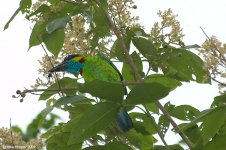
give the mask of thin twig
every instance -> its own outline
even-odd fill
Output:
[[[168,145],[164,138],[164,134],[163,136],[162,131],[161,133],[156,122],[155,121],[155,120],[151,114],[150,113],[146,105],[144,105],[144,107],[146,111],[147,116],[149,117],[152,124],[154,128],[157,132],[163,143],[167,148],[168,146]]]
[[[38,36],[37,32],[33,29],[35,35],[37,39],[41,44],[40,44],[44,51],[50,63],[52,68],[54,67],[54,66],[50,57],[47,52],[47,51],[43,45],[41,40]],[[54,78],[58,85],[59,89],[61,89],[61,86],[57,77],[56,73],[54,71],[53,75],[54,73]]]
[[[132,58],[129,54],[129,50],[127,48],[123,38],[122,34],[118,28],[116,27],[108,13],[102,8],[115,34],[119,40],[120,42],[120,44],[125,54],[131,68],[135,76],[136,80],[138,83],[142,83],[143,81],[141,75],[140,75],[136,66]],[[159,101],[155,101],[156,104],[163,113],[166,118],[167,118],[172,125],[179,133],[179,134],[184,141],[188,146],[191,150],[192,147],[192,145],[191,143],[185,134],[180,130],[178,126],[174,121],[169,114],[161,104]],[[95,1],[101,8],[101,4],[99,0],[95,0]]]

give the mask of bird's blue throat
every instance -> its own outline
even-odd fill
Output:
[[[74,62],[73,60],[69,60],[67,63],[67,70],[66,68],[67,72],[74,73],[72,74],[76,73],[79,73],[82,68],[83,68],[84,64],[80,62]]]

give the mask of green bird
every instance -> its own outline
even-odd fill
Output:
[[[88,56],[77,54],[72,54],[64,58],[63,62],[49,70],[50,73],[55,72],[68,72],[72,74],[76,75],[80,74],[84,79],[86,83],[87,82],[98,79],[101,80],[109,82],[117,82],[121,81],[123,86],[125,90],[125,94],[127,94],[127,91],[125,86],[123,83],[123,78],[121,74],[115,65],[107,58],[104,55],[100,54],[96,56]],[[116,119],[119,126],[123,131],[127,131],[134,127],[132,121],[125,108],[121,108],[118,114]]]

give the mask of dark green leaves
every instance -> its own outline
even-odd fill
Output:
[[[225,107],[220,107],[216,109],[214,109],[216,110],[207,115],[209,116],[203,121],[203,122],[201,126],[202,132],[201,132],[203,139],[204,144],[208,143],[211,138],[214,137],[226,120],[226,107],[224,106]]]
[[[156,83],[141,83],[143,84],[139,84],[134,87],[129,94],[126,99],[126,103],[131,104],[141,104],[154,102],[163,98],[169,94],[170,90],[170,89],[160,84]]]
[[[156,53],[157,50],[156,49],[151,41],[144,37],[140,36],[141,37],[133,37],[132,40],[133,43],[139,51],[144,57],[148,58],[152,55],[154,54],[152,53]]]
[[[59,29],[64,28],[69,21],[71,20],[71,16],[63,16],[65,17],[58,18],[54,20],[47,24],[46,29],[46,31],[50,34],[56,30]]]
[[[45,24],[40,24],[36,23],[33,28],[32,31],[31,36],[30,34],[29,45],[29,49],[34,46],[38,45],[42,43],[42,36],[45,32],[46,34],[45,28]]]
[[[58,132],[56,133],[48,139],[47,145],[47,149],[50,150],[70,150],[81,149],[82,145],[82,143],[77,143],[72,145],[68,145],[67,143],[69,139],[70,135],[70,133],[60,132]]]
[[[187,81],[193,80],[199,83],[210,83],[210,78],[208,70],[204,68],[204,64],[202,60],[196,55],[193,53],[189,51],[184,49],[169,48],[164,50],[167,51],[161,56],[164,64],[162,68],[164,73],[165,74],[182,81]]]
[[[182,85],[183,84],[179,81],[175,79],[159,74],[154,74],[152,75],[151,75],[147,77],[146,77],[145,81],[147,82],[154,83],[158,83],[164,85],[166,87],[171,88],[169,89],[173,90],[177,87]]]
[[[57,30],[53,32],[50,34],[45,34],[43,37],[43,41],[45,44],[48,50],[56,57],[57,57],[63,45],[65,36],[64,29],[61,29]]]
[[[216,136],[213,140],[206,144],[206,146],[205,146],[200,150],[225,150],[226,145],[225,138],[226,140],[226,135],[222,135],[220,136]]]
[[[91,82],[87,82],[84,84],[80,84],[79,89],[80,92],[85,93],[89,93],[94,96],[105,99],[116,102],[121,102],[123,100],[124,92],[125,92],[123,88],[122,84],[118,83],[112,83],[100,80],[95,80]]]
[[[192,120],[196,118],[196,117],[200,112],[199,110],[189,105],[181,105],[179,106],[172,108],[174,109],[169,110],[170,115],[171,115],[181,120]]]
[[[115,118],[119,109],[119,105],[112,103],[100,103],[95,105],[84,113],[77,121],[73,122],[73,120],[70,122],[73,123],[69,126],[72,127],[73,127],[71,132],[69,141],[68,142],[69,145],[76,143],[82,142],[84,140],[95,135],[96,134],[100,131],[106,128]]]
[[[131,66],[126,62],[123,63],[122,74],[123,76],[127,82],[134,82],[136,81],[132,68],[131,70]],[[130,56],[131,56],[138,70],[140,75],[143,76],[143,65],[140,57],[137,53],[137,52],[134,51]]]
[[[113,57],[117,57],[117,59],[123,62],[126,60],[126,57],[123,49],[122,48],[121,44],[119,39],[117,39],[114,43],[111,49],[111,56]],[[129,51],[130,47],[131,39],[127,37],[125,37],[123,38],[126,45],[126,47]]]
[[[77,80],[70,78],[66,77],[64,78],[63,78],[57,82],[53,84],[49,87],[48,86],[47,90],[40,95],[39,100],[45,100],[52,96],[53,95],[61,91],[62,91],[68,95],[74,95],[76,94]],[[60,84],[60,88],[59,86]]]

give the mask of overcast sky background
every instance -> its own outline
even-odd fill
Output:
[[[5,1],[0,1],[0,44],[1,56],[0,61],[1,67],[0,84],[0,115],[0,127],[9,127],[11,117],[12,125],[18,125],[24,129],[27,125],[45,106],[45,102],[38,102],[38,97],[27,95],[23,103],[19,103],[19,99],[13,99],[12,96],[18,89],[22,90],[24,87],[29,88],[34,83],[37,76],[37,70],[39,67],[38,58],[39,60],[44,53],[41,47],[36,47],[27,52],[29,38],[31,31],[30,27],[32,26],[21,14],[16,17],[7,30],[3,32],[3,28],[5,24],[14,12],[19,7],[19,0],[9,0]],[[152,26],[158,19],[157,14],[158,10],[165,10],[171,7],[175,14],[177,14],[185,35],[184,41],[187,45],[194,44],[202,44],[206,38],[200,29],[200,25],[203,27],[209,36],[216,35],[222,42],[226,41],[226,29],[225,31],[226,23],[226,8],[225,10],[226,1],[222,0],[213,1],[211,0],[191,0],[187,1],[177,0],[135,0],[138,7],[134,13],[140,17],[140,21],[148,33]],[[216,84],[210,85],[204,85],[193,83],[188,83],[178,88],[169,95],[163,102],[169,100],[174,104],[180,105],[181,104],[188,104],[198,108],[201,110],[205,109],[209,107],[214,97],[218,95],[218,89]]]

